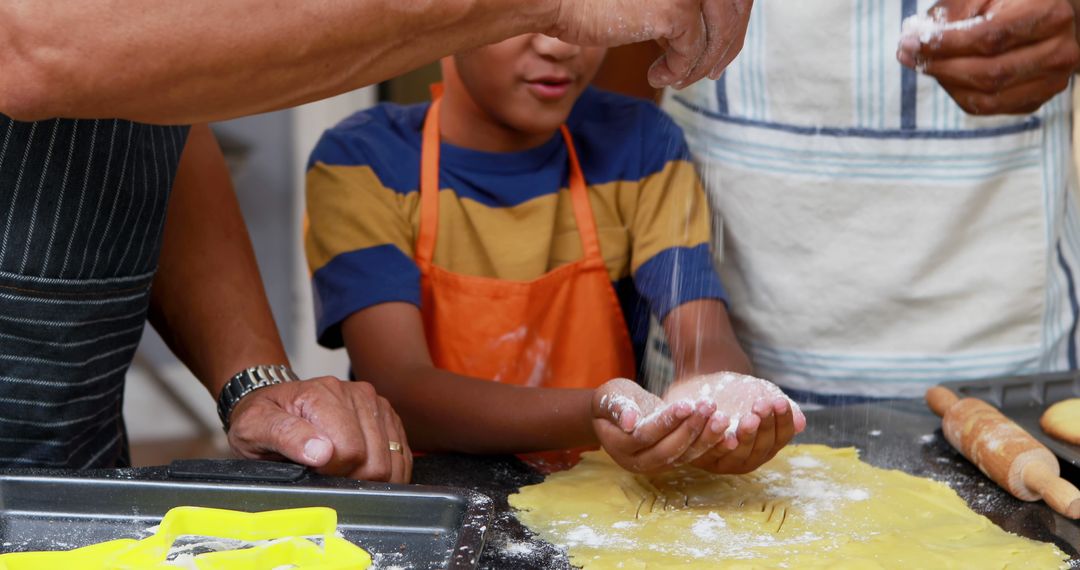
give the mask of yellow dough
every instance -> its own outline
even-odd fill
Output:
[[[963,500],[946,485],[900,472],[875,468],[860,461],[854,448],[836,449],[818,445],[789,446],[767,464],[749,475],[721,476],[686,467],[652,478],[623,471],[604,452],[587,453],[575,468],[549,476],[543,483],[523,488],[509,499],[521,521],[545,540],[568,548],[571,562],[588,570],[661,568],[704,569],[716,568],[871,569],[902,568],[968,569],[1065,569],[1067,556],[1056,547],[1006,533],[988,519],[971,511]]]
[[[1040,419],[1040,425],[1047,434],[1059,440],[1076,445],[1080,445],[1080,398],[1072,398],[1055,403],[1044,412]]]

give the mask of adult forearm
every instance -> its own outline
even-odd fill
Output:
[[[251,245],[221,152],[208,127],[204,125],[193,128],[182,156],[169,207],[158,270],[153,284],[151,321],[170,347],[215,397],[229,377],[245,367],[261,364],[288,363],[266,298]]]
[[[318,2],[265,2],[261,0],[194,0],[148,4],[131,0],[58,0],[47,2],[15,0],[0,4],[0,66],[7,80],[0,82],[0,112],[21,120],[54,117],[119,117],[157,123],[201,122],[282,108],[322,98],[389,78],[443,55],[529,31],[538,31],[555,24],[556,0],[325,0]]]
[[[598,444],[591,422],[592,390],[551,389],[519,387],[465,377],[432,367],[401,372],[392,378],[384,378],[374,383],[381,394],[393,404],[404,424],[413,448],[422,451],[453,451],[469,453],[514,453],[568,448]]]

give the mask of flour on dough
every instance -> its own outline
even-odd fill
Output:
[[[1009,534],[974,512],[947,485],[903,473],[875,468],[860,461],[854,449],[835,449],[815,444],[787,446],[775,459],[751,474],[725,477],[686,467],[651,478],[622,470],[603,452],[588,453],[575,469],[550,475],[543,483],[523,488],[509,499],[521,521],[548,542],[567,547],[572,564],[588,570],[663,568],[688,569],[739,568],[859,569],[866,568],[967,568],[983,570],[1010,568],[1067,568],[1066,555],[1054,546]]]

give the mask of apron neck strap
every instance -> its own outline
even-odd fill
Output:
[[[567,150],[569,159],[569,186],[576,223],[582,243],[584,258],[591,262],[599,262],[603,264],[595,222],[584,176],[569,129],[564,123],[560,128]]]
[[[442,98],[442,87],[440,83],[431,87],[433,99],[424,121],[422,133],[420,189],[420,220],[415,255],[415,259],[420,268],[426,270],[432,264],[438,227],[440,142],[439,121]],[[559,127],[567,149],[569,161],[569,187],[576,223],[582,243],[584,258],[592,264],[603,263],[594,217],[583,173],[569,129],[564,124]]]
[[[416,244],[415,258],[421,269],[427,269],[431,264],[434,252],[438,222],[440,141],[439,132],[439,122],[441,103],[441,88],[440,93],[433,99],[424,122],[423,129],[421,153],[420,200],[420,216],[419,231]],[[437,89],[433,86],[433,95]]]

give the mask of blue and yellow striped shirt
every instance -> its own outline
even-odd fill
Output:
[[[581,96],[567,122],[582,162],[606,266],[619,295],[639,358],[647,332],[649,310],[661,319],[676,306],[695,299],[727,299],[712,265],[709,248],[710,220],[705,196],[679,128],[651,103],[590,89]],[[404,107],[386,104],[355,114],[325,133],[311,155],[307,177],[308,230],[305,237],[307,258],[312,272],[319,343],[329,347],[341,347],[340,323],[352,313],[386,301],[420,304],[420,273],[412,258],[419,225],[419,185],[421,130],[428,104]],[[519,153],[489,153],[442,144],[440,171],[440,217],[433,263],[452,272],[510,280],[531,280],[583,256],[568,189],[568,157],[562,138],[556,133],[546,144]]]

